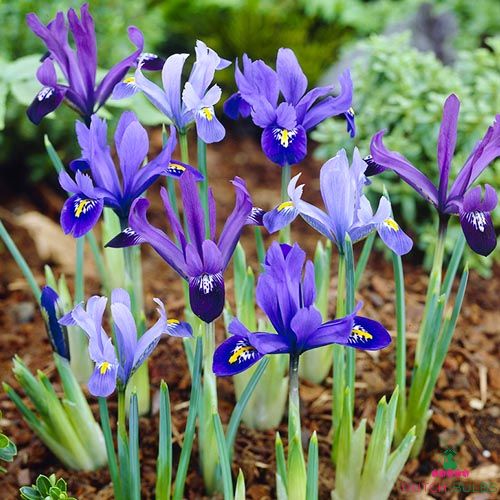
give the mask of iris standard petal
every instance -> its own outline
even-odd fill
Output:
[[[149,243],[164,260],[182,277],[187,279],[184,256],[182,251],[170,240],[164,232],[152,226],[147,219],[147,210],[149,206],[149,201],[144,198],[139,198],[134,201],[130,211],[129,222],[132,229]]]
[[[261,138],[261,145],[264,152],[269,159],[280,166],[291,165],[298,163],[304,159],[307,153],[307,136],[303,127],[299,125],[291,129],[286,129],[276,125],[265,126]]]
[[[109,97],[117,83],[121,81],[127,73],[128,69],[132,66],[143,51],[144,39],[142,32],[134,26],[130,26],[128,29],[128,35],[131,42],[136,46],[136,50],[130,55],[112,67],[99,84],[96,90],[96,100],[101,107]]]
[[[288,48],[280,48],[278,51],[276,63],[276,68],[280,89],[287,102],[296,105],[303,96],[307,88],[307,79],[293,51]]]
[[[126,378],[130,375],[133,364],[137,341],[137,330],[134,318],[129,308],[124,304],[119,302],[111,303],[111,311],[113,320],[115,327],[115,335],[119,356],[120,362]]]
[[[408,253],[412,249],[413,243],[411,238],[403,231],[395,220],[391,218],[388,218],[378,225],[377,230],[379,235],[386,245],[398,255],[403,255]]]
[[[246,118],[251,114],[251,107],[242,97],[240,92],[237,92],[232,95],[224,102],[223,109],[224,113],[230,118],[234,120],[238,119],[239,116]]]
[[[202,244],[205,238],[205,225],[203,208],[200,200],[198,187],[194,176],[187,170],[184,175],[180,178],[179,183],[181,191],[184,211],[184,215],[191,243],[195,246],[200,255],[202,251]]]
[[[220,273],[210,274],[204,273],[198,276],[189,277],[189,294],[191,307],[194,314],[208,324],[218,318],[223,311],[225,299],[225,288],[222,273]]]
[[[134,175],[142,164],[149,150],[149,141],[147,133],[142,125],[135,120],[128,124],[124,131],[120,141],[116,144],[122,175],[122,179],[125,193],[130,192],[131,185],[134,179]]]
[[[247,369],[257,362],[262,356],[249,342],[246,338],[234,335],[230,337],[220,344],[214,352],[213,363],[213,370],[216,376],[229,376],[237,374]]]
[[[235,189],[236,198],[234,207],[224,226],[217,243],[222,255],[222,268],[226,269],[231,258],[247,219],[252,210],[252,200],[250,194],[247,189],[245,181],[241,178],[237,176],[231,181]]]
[[[440,176],[439,174],[438,196],[440,206],[444,208],[447,196],[449,176],[457,138],[457,125],[460,106],[460,102],[455,94],[451,94],[446,100],[444,106],[442,119],[439,132],[437,148],[437,158]]]
[[[372,158],[376,163],[394,171],[408,184],[420,194],[425,199],[429,201],[436,206],[438,205],[438,193],[436,188],[430,180],[421,172],[417,169],[402,155],[396,152],[389,151],[383,143],[383,136],[386,131],[380,131],[372,137],[370,149]]]
[[[61,226],[65,234],[72,234],[74,238],[81,237],[90,231],[98,221],[103,209],[104,204],[102,199],[92,199],[86,198],[80,194],[75,194],[66,200],[62,209],[60,219]]]
[[[297,354],[309,349],[308,344],[308,339],[312,334],[318,330],[322,323],[321,313],[313,306],[309,307],[304,307],[298,310],[291,321],[290,325],[296,337],[296,342],[295,351]]]

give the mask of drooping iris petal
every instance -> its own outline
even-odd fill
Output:
[[[144,69],[148,71],[161,71],[165,63],[165,59],[153,53],[148,52],[144,52],[138,57],[137,65]]]
[[[38,126],[42,119],[57,108],[63,100],[66,93],[65,89],[57,87],[43,87],[38,93],[27,110],[27,115],[31,122]]]
[[[376,227],[379,235],[386,245],[398,255],[403,255],[409,252],[413,246],[413,242],[409,236],[402,230],[395,220],[391,218],[387,218]]]
[[[368,177],[380,174],[381,173],[387,169],[374,161],[372,155],[368,155],[363,158],[363,160],[367,165],[367,167],[364,173],[365,176]]]
[[[121,232],[113,238],[107,243],[105,245],[106,248],[123,248],[138,245],[146,242],[146,240],[137,233],[130,227],[127,227]]]
[[[87,159],[83,158],[77,158],[79,159],[72,160],[69,165],[70,169],[75,173],[79,171],[81,172],[85,172],[89,170],[90,169],[90,165]],[[73,192],[73,190],[69,190],[69,191]]]
[[[352,139],[356,134],[355,115],[354,110],[351,108],[344,114],[346,121],[347,131]]]
[[[127,77],[122,81],[116,84],[111,95],[111,100],[119,100],[131,97],[141,90],[139,88],[137,85],[134,77]]]
[[[108,397],[113,393],[116,387],[117,371],[118,367],[104,360],[103,362],[96,364],[93,372],[88,382],[88,389],[91,394],[96,397]]]
[[[249,342],[246,338],[234,335],[230,337],[220,344],[215,351],[213,359],[213,371],[218,376],[230,376],[241,372],[247,369],[263,357]]]
[[[484,256],[488,256],[496,247],[497,241],[493,222],[489,213],[480,211],[460,211],[460,223],[468,244],[473,251]]]
[[[307,153],[307,136],[304,128],[300,124],[291,129],[287,129],[276,125],[265,126],[261,138],[261,145],[264,152],[269,159],[280,166],[291,165],[298,163],[304,159]]]
[[[196,129],[199,137],[206,143],[210,144],[222,141],[225,136],[225,129],[215,114],[213,106],[205,106],[198,110],[195,114]]]
[[[57,312],[57,303],[59,299],[58,295],[50,286],[44,286],[41,292],[40,304],[46,325],[47,332],[54,351],[61,356],[68,360],[70,359],[70,355],[67,338],[59,322]]]
[[[240,115],[245,118],[249,117],[251,112],[251,108],[249,104],[243,99],[240,92],[237,92],[232,95],[224,102],[223,109],[224,113],[230,118],[234,120],[238,119]]]
[[[338,342],[351,347],[366,350],[378,350],[387,347],[391,342],[391,337],[388,331],[377,321],[367,318],[355,315],[351,333],[345,342]]]
[[[265,213],[263,220],[264,225],[270,234],[280,230],[294,221],[299,214],[299,212],[292,201],[285,201],[269,212]]]
[[[289,353],[295,351],[295,339],[285,337],[285,336],[278,334],[259,332],[249,334],[249,342],[262,354],[276,354]]]
[[[191,307],[194,313],[206,323],[210,323],[220,316],[224,307],[225,297],[225,287],[222,273],[210,274],[205,273],[199,276],[189,277],[189,294]]]
[[[186,322],[183,322],[173,318],[167,319],[167,325],[166,330],[168,335],[176,337],[192,337],[193,335],[192,328],[190,324]]]
[[[165,175],[176,178],[180,178],[184,173],[184,172],[188,171],[194,176],[197,181],[203,181],[204,177],[197,169],[190,165],[177,160],[171,159],[165,171]]]
[[[248,225],[264,226],[263,218],[266,212],[261,208],[257,207],[252,207],[252,209],[246,220],[245,224]]]
[[[81,237],[91,230],[98,220],[102,212],[104,204],[102,199],[94,199],[86,198],[80,194],[75,194],[66,200],[62,208],[60,219],[61,226],[65,234],[71,234],[76,238]]]

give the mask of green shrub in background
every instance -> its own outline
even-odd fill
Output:
[[[79,8],[83,0],[63,0],[48,2],[37,0],[22,1],[14,0],[1,0],[0,5],[0,18],[2,22],[2,35],[0,39],[0,63],[2,70],[0,77],[0,176],[24,171],[31,181],[37,181],[53,171],[45,152],[42,137],[46,132],[66,163],[80,153],[74,140],[74,128],[75,114],[63,106],[49,117],[58,119],[46,120],[37,128],[27,118],[25,112],[40,87],[35,77],[43,47],[42,43],[26,26],[25,17],[28,12],[36,12],[42,21],[47,22],[60,10],[66,11],[70,7]],[[124,2],[116,0],[105,0],[91,3],[90,8],[95,21],[98,46],[98,58],[100,66],[108,68],[130,53],[132,46],[127,36],[126,27],[131,24],[137,25],[146,34],[146,50],[154,52],[165,38],[165,18],[161,15],[158,3],[148,1]],[[158,113],[140,96],[134,102],[133,107],[145,124],[158,124]],[[130,104],[122,100],[116,107],[123,107]]]
[[[358,44],[359,56],[352,64],[358,132],[354,141],[345,138],[344,124],[333,120],[326,121],[314,132],[313,138],[321,144],[315,153],[319,157],[325,159],[333,156],[341,146],[350,149],[356,144],[364,154],[368,154],[370,140],[373,134],[383,128],[388,130],[386,141],[388,147],[405,155],[415,165],[433,179],[437,179],[436,145],[444,100],[451,92],[455,92],[462,101],[457,146],[453,166],[457,170],[462,166],[477,140],[483,135],[500,109],[500,37],[487,39],[488,47],[459,53],[454,67],[446,67],[431,53],[423,53],[411,47],[409,32],[391,36],[374,36]],[[407,229],[418,234],[417,242],[424,248],[435,232],[435,225],[431,222],[432,212],[427,204],[415,195],[414,191],[389,171],[373,179],[373,189],[381,193],[385,183],[396,211]],[[484,274],[488,274],[493,259],[500,260],[500,247],[487,259],[470,254],[470,258],[474,267]],[[482,181],[491,183],[496,189],[500,189],[500,162],[496,162],[482,177]],[[495,225],[500,228],[500,215],[497,210],[494,214]],[[432,255],[433,249],[428,249],[427,262]]]

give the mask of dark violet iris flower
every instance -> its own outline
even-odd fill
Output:
[[[148,242],[166,262],[183,278],[188,281],[191,308],[196,315],[207,323],[212,322],[222,313],[225,299],[225,290],[223,274],[228,265],[245,224],[253,222],[249,220],[252,210],[252,202],[244,181],[237,176],[232,182],[236,191],[236,199],[235,206],[216,242],[215,236],[216,224],[215,201],[211,190],[209,190],[209,218],[208,239],[205,225],[204,214],[195,178],[191,172],[186,172],[180,179],[185,221],[188,233],[186,234],[170,203],[167,192],[162,186],[161,194],[170,228],[175,238],[175,242],[161,230],[154,227],[148,222],[146,214],[149,204],[148,200],[140,198],[133,203],[129,219],[129,224],[133,232],[129,238],[118,235],[122,246]]]
[[[354,115],[351,107],[352,103],[353,87],[349,71],[345,71],[340,78],[341,93],[336,97],[332,96],[333,86],[316,87],[307,92],[308,81],[291,49],[281,48],[277,53],[276,72],[260,60],[253,61],[244,54],[243,59],[243,73],[236,65],[235,76],[238,92],[230,97],[224,104],[225,113],[234,120],[240,115],[244,117],[251,115],[254,123],[263,129],[261,140],[262,149],[270,160],[281,166],[297,164],[307,155],[307,132],[327,118],[339,115],[346,115],[348,130],[352,138],[355,132]],[[280,92],[283,98],[279,103]]]
[[[120,175],[115,167],[107,141],[107,125],[105,120],[93,115],[89,129],[81,122],[76,122],[76,130],[83,157],[72,162],[70,166],[76,172],[74,181],[65,170],[60,173],[59,182],[66,191],[73,194],[64,204],[61,215],[61,226],[66,234],[72,233],[75,238],[86,234],[95,224],[99,218],[104,206],[111,207],[122,220],[127,220],[132,202],[146,191],[160,175],[178,178],[189,169],[198,180],[204,178],[194,168],[171,160],[171,156],[176,144],[175,129],[171,128],[171,133],[166,146],[155,159],[142,166],[149,149],[149,141],[147,133],[133,112],[124,112],[119,121],[114,136],[119,164]]]
[[[376,321],[353,314],[323,323],[321,315],[314,305],[316,291],[315,284],[314,267],[311,261],[305,262],[306,258],[305,252],[296,244],[292,247],[274,242],[267,252],[263,273],[259,277],[256,292],[257,303],[266,314],[277,333],[251,332],[237,319],[233,319],[227,329],[231,335],[214,351],[213,370],[216,375],[223,376],[233,375],[246,370],[266,354],[288,353],[292,355],[299,355],[306,351],[334,343],[366,350],[377,350],[386,347],[391,341],[391,337],[385,328]]]
[[[488,129],[485,135],[476,145],[450,188],[448,188],[451,165],[457,137],[457,126],[460,102],[456,95],[451,94],[444,104],[443,115],[438,140],[438,154],[439,182],[437,187],[402,155],[388,150],[383,143],[384,130],[379,132],[371,140],[371,155],[374,162],[383,167],[394,171],[424,198],[435,206],[440,213],[446,216],[454,214],[459,216],[462,228],[468,244],[477,254],[488,256],[496,247],[496,235],[490,214],[497,205],[497,195],[492,186],[486,185],[483,199],[480,185],[470,189],[487,166],[500,156],[500,115],[496,115],[495,122]]]
[[[90,123],[91,116],[102,106],[110,96],[116,84],[122,80],[129,68],[140,59],[144,44],[144,39],[140,30],[133,26],[128,28],[129,39],[137,48],[133,53],[115,65],[96,87],[97,51],[94,23],[87,4],[81,7],[80,20],[74,9],[69,9],[67,15],[70,30],[75,43],[76,51],[68,44],[68,27],[62,12],[58,12],[53,20],[45,26],[33,12],[27,15],[27,23],[30,28],[44,43],[48,50],[48,56],[43,61],[37,72],[37,78],[43,86],[26,112],[30,120],[38,125],[43,117],[57,108],[64,99],[82,116],[86,124]],[[54,63],[59,67],[66,80],[65,84],[58,83]],[[146,53],[142,58],[149,68],[153,67],[152,57]]]
[[[158,299],[154,299],[158,306],[157,310],[160,315],[159,320],[138,339],[136,325],[131,310],[130,296],[124,289],[116,289],[112,291],[111,304],[111,312],[113,320],[113,330],[115,334],[115,346],[104,330],[102,324],[107,301],[107,297],[93,296],[88,301],[85,309],[82,303],[78,305],[69,313],[60,319],[60,323],[64,325],[78,325],[87,335],[89,339],[89,352],[91,359],[95,362],[95,367],[88,384],[89,391],[96,397],[106,397],[113,393],[118,381],[124,388],[132,375],[151,354],[156,347],[162,335],[168,335],[176,337],[192,337],[192,330],[189,324],[175,319],[167,319],[165,308],[162,302]]]
[[[381,197],[375,215],[368,199],[362,192],[367,180],[364,173],[367,165],[361,158],[355,147],[352,166],[350,167],[345,151],[341,150],[336,156],[325,163],[320,172],[320,188],[326,212],[302,200],[303,185],[297,186],[300,173],[289,182],[288,193],[290,199],[264,215],[263,222],[268,231],[274,232],[289,224],[299,215],[311,226],[336,244],[340,251],[344,249],[345,236],[349,235],[353,243],[365,238],[371,231],[376,231],[387,246],[400,256],[407,253],[412,249],[412,241],[404,232],[392,217],[392,207],[387,197]]]
[[[47,333],[53,349],[56,353],[68,360],[70,359],[70,354],[68,344],[66,329],[59,324],[59,319],[62,315],[62,310],[59,301],[59,297],[55,290],[48,286],[42,288],[40,299],[40,305],[42,314],[46,327]]]
[[[121,99],[127,97],[140,90],[175,126],[180,133],[185,133],[186,129],[194,122],[196,126],[198,136],[206,143],[220,142],[225,137],[225,129],[215,115],[214,106],[221,98],[221,88],[217,85],[211,86],[216,70],[221,70],[229,66],[230,62],[219,57],[217,53],[208,47],[202,41],[197,41],[195,49],[196,59],[187,82],[182,88],[181,79],[184,64],[189,54],[175,54],[167,58],[162,70],[162,77],[163,89],[146,78],[142,73],[143,65],[139,64],[134,77],[129,77],[115,87],[112,98]]]

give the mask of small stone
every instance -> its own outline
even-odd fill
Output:
[[[469,402],[469,405],[472,409],[477,410],[482,410],[484,407],[484,403],[480,400],[476,398],[472,398]]]

